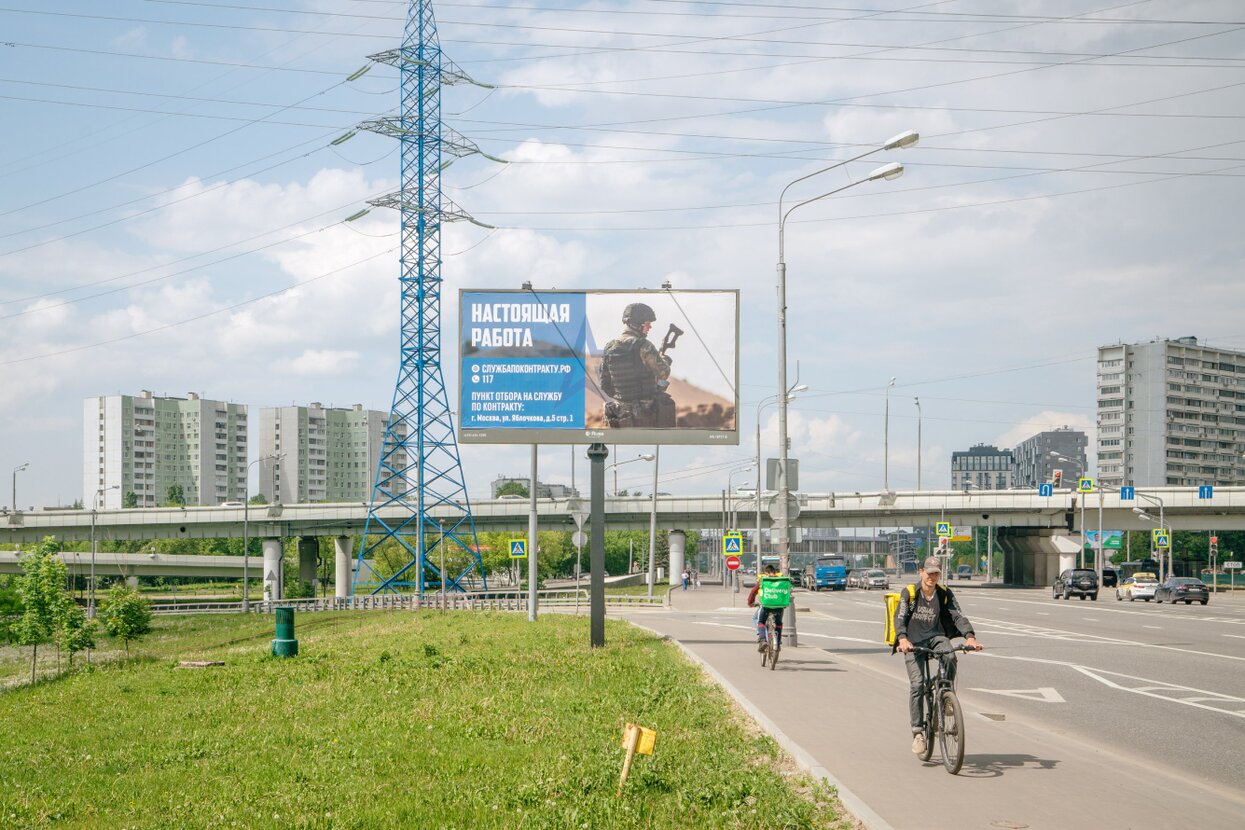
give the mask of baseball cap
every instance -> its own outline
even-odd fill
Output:
[[[941,573],[941,563],[939,559],[933,556],[926,558],[921,569],[927,572],[934,572]]]

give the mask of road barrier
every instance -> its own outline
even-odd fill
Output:
[[[256,613],[274,613],[277,608],[291,608],[301,612],[371,610],[484,610],[527,611],[528,595],[526,591],[489,591],[443,594],[395,594],[360,596],[342,598],[330,597],[251,602],[251,610]],[[150,611],[157,615],[230,614],[242,612],[242,602],[198,602],[194,603],[153,604]],[[589,606],[590,598],[587,589],[538,590],[538,606],[549,608]],[[667,597],[618,594],[605,594],[606,607],[623,608],[665,607]]]

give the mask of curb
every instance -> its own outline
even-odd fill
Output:
[[[675,643],[688,658],[698,665],[744,709],[766,732],[770,734],[801,768],[835,788],[841,803],[867,830],[895,830],[892,826],[874,811],[861,799],[843,785],[829,770],[822,766],[805,750],[787,735],[745,696],[713,667],[678,640],[639,623],[629,621],[631,625],[651,633],[660,638]]]

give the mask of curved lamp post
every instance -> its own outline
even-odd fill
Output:
[[[891,377],[885,389],[884,428],[884,475],[883,492],[889,492],[888,475],[889,443],[889,392],[896,382],[896,377]]]
[[[95,619],[95,583],[96,535],[96,516],[98,509],[98,503],[100,495],[109,490],[120,489],[120,485],[114,485],[97,489],[93,495],[90,532],[91,546],[90,579],[88,598],[88,619]]]
[[[251,462],[247,466],[247,470],[244,480],[244,525],[243,556],[244,562],[242,613],[248,613],[250,609],[249,598],[249,477],[251,468],[256,464],[269,460],[278,461],[284,457],[284,452],[260,457]],[[273,491],[275,499],[275,483]]]
[[[13,512],[17,513],[16,484],[17,473],[24,471],[29,468],[29,462],[27,462],[15,467],[12,472],[12,497],[13,501],[12,508]]]
[[[921,408],[919,398],[914,396],[914,403],[918,412],[918,426],[917,439],[918,439],[916,488],[918,492],[921,490],[921,447],[922,431],[921,433],[922,417]]]
[[[771,395],[758,402],[756,420],[756,524],[754,541],[755,569],[760,574],[761,506],[761,442],[761,414],[765,407],[778,403],[778,395]],[[799,384],[789,388],[786,398],[788,403],[792,402],[796,397],[798,393],[805,391],[809,388],[807,384]]]
[[[891,163],[876,169],[865,178],[798,203],[784,211],[784,197],[790,187],[812,177],[881,151],[911,147],[919,141],[918,133],[909,131],[895,136],[881,146],[852,158],[799,177],[786,185],[780,194],[778,209],[778,257],[777,270],[778,306],[778,384],[780,465],[778,471],[778,496],[781,506],[778,512],[780,563],[785,574],[789,568],[789,546],[787,504],[790,493],[787,475],[788,457],[787,418],[788,389],[786,359],[787,306],[786,301],[786,266],[784,256],[784,237],[786,221],[792,212],[806,205],[816,202],[860,184],[883,179],[892,180],[902,175],[903,165]],[[786,629],[791,646],[799,645],[793,605],[790,622]]]
[[[639,461],[654,461],[656,457],[654,454],[643,453],[634,458],[615,462],[607,466],[607,469],[613,469],[613,475],[615,488],[614,491],[615,496],[618,496],[618,489],[617,468],[622,465]]]

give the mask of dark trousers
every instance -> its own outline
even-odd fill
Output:
[[[783,629],[784,608],[768,608],[761,606],[757,619],[757,633],[758,641],[764,641],[766,633],[766,623],[768,616],[774,616],[775,630],[780,643]]]
[[[921,708],[922,665],[928,661],[935,660],[930,667],[930,672],[935,675],[938,669],[936,660],[932,655],[907,653],[905,657],[905,663],[910,683],[909,706],[910,724],[914,733],[921,731],[923,725]],[[927,648],[939,650],[950,645],[951,640],[944,636],[936,636],[924,642],[913,644]],[[956,668],[956,656],[952,654],[948,668],[949,676],[954,683]]]

